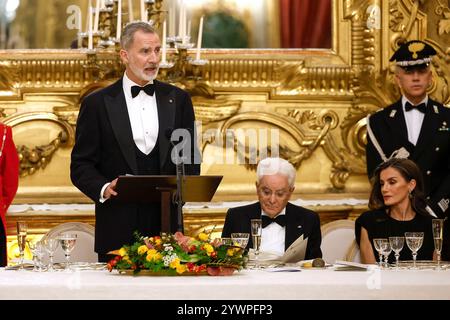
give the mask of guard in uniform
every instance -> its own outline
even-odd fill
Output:
[[[401,99],[367,118],[368,126],[367,125],[368,136],[366,148],[367,171],[370,178],[378,165],[391,157],[406,157],[416,162],[423,173],[426,193],[428,204],[427,210],[432,216],[443,218],[448,217],[450,198],[450,110],[428,96],[427,91],[432,82],[432,73],[430,67],[432,56],[436,55],[435,49],[424,41],[414,40],[402,44],[389,60],[396,62],[395,79],[402,92]],[[444,226],[444,243],[442,253],[443,260],[450,260],[450,230],[449,219],[446,219]]]

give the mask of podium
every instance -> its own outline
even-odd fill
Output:
[[[126,203],[161,203],[161,232],[170,232],[171,220],[170,210],[172,199],[172,195],[177,191],[177,179],[176,175],[139,175],[135,176],[127,175],[118,177],[116,188],[118,194],[113,200]],[[183,191],[183,201],[188,202],[208,202],[212,199],[223,176],[190,176],[188,175],[183,177],[182,189]]]

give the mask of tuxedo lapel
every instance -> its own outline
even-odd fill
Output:
[[[133,174],[138,174],[134,143],[131,126],[122,85],[122,80],[120,80],[115,83],[111,89],[111,94],[107,94],[104,98],[106,110],[110,120],[111,126],[120,148],[123,155],[131,169]]]
[[[399,145],[403,146],[408,150],[411,155],[416,147],[408,140],[408,133],[404,114],[401,102],[401,99],[394,104],[393,110],[388,116],[387,122],[393,133],[393,137],[386,137],[386,139],[392,139],[398,142],[393,145]],[[386,154],[386,157],[390,157],[390,154]]]
[[[286,209],[286,219],[285,242],[285,250],[300,236],[304,233],[304,220],[302,215],[297,215],[292,211],[296,208],[288,202]]]
[[[429,98],[423,122],[421,128],[418,140],[414,151],[413,158],[417,159],[424,149],[429,147],[433,138],[438,130],[439,125],[440,123],[439,119],[433,109],[433,101]]]
[[[168,129],[173,130],[175,122],[175,114],[177,102],[173,91],[168,89],[169,87],[163,86],[160,82],[155,80],[155,89],[157,104],[159,127],[159,131],[158,138],[159,144],[160,162],[162,167],[166,163],[169,152],[170,142],[167,136],[169,132]]]

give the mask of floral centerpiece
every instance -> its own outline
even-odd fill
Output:
[[[161,233],[161,236],[143,237],[136,233],[135,234],[136,241],[131,245],[125,245],[118,250],[109,253],[117,256],[108,263],[109,272],[115,269],[120,272],[137,274],[145,270],[147,274],[160,275],[194,275],[206,274],[213,275],[228,275],[244,267],[247,259],[247,252],[242,248],[224,242],[220,239],[211,240],[210,234],[201,233],[196,237],[185,236],[180,232],[176,232],[175,234]]]

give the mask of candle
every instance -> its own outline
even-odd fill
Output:
[[[77,48],[81,48],[82,46],[82,34],[81,36],[82,30],[82,17],[81,10],[78,10],[78,31],[77,36],[78,34],[77,43]]]
[[[191,20],[188,20],[187,28],[187,32],[186,35],[190,37],[191,31]]]
[[[179,34],[178,34],[182,39],[183,35],[183,15],[182,4],[181,2],[179,9],[179,31],[178,29]]]
[[[197,43],[196,60],[200,60],[200,52],[202,40],[203,21],[203,15],[200,19],[199,29]]]
[[[119,41],[120,41],[121,35],[121,31],[122,19],[121,21],[122,15],[122,0],[118,0],[118,5],[117,22],[117,27],[116,40]]]
[[[85,27],[86,33],[89,33],[89,24],[90,8],[92,7],[92,3],[91,0],[89,0],[87,9],[86,20],[86,25]]]
[[[170,37],[174,37],[175,35],[175,9],[174,2],[172,2],[171,7],[169,13],[169,35]]]
[[[163,24],[163,30],[162,47],[162,63],[166,63],[166,31],[166,21],[164,21]]]
[[[146,13],[144,0],[141,0],[140,3],[141,19],[141,21],[147,21],[146,18]]]
[[[90,5],[89,10],[88,35],[88,49],[91,50],[93,49],[93,15],[92,11],[93,9]]]
[[[94,23],[94,32],[98,32],[99,18],[100,5],[100,1],[98,0],[96,0],[95,16]]]
[[[130,23],[134,20],[133,13],[132,0],[128,0],[128,8],[129,14],[128,12],[129,17],[129,21]]]

